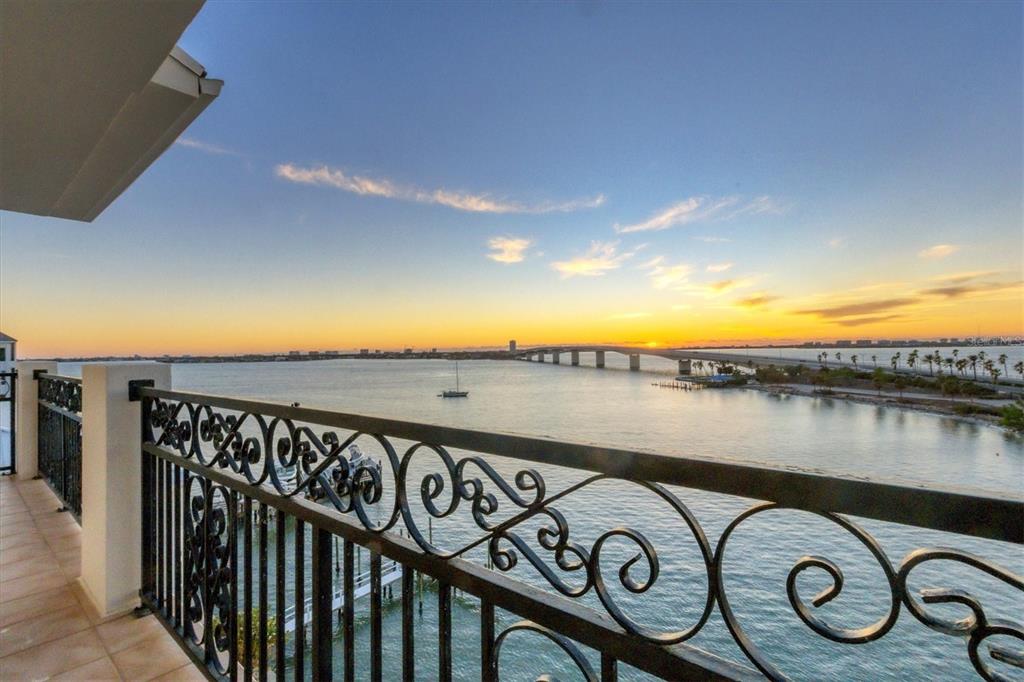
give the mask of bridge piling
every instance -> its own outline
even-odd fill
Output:
[[[629,354],[629,367],[630,371],[640,371],[640,355],[637,353]]]
[[[595,366],[598,368],[605,368],[605,351],[595,351]]]
[[[555,351],[553,352],[552,353],[552,363],[555,364],[560,364],[560,352],[556,351]]]
[[[580,364],[579,351],[577,350],[571,350],[571,366],[577,366]]]

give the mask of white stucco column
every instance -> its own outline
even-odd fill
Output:
[[[152,380],[156,388],[171,388],[171,367],[167,364],[152,362],[134,363],[97,363],[83,366],[82,539],[80,584],[98,613],[104,617],[126,612],[138,605],[141,580],[141,402],[129,402],[129,380]]]
[[[17,372],[15,406],[15,461],[17,480],[29,480],[38,475],[38,383],[32,376],[37,369],[52,373],[57,373],[58,363],[51,361],[26,361],[16,361],[15,366]]]

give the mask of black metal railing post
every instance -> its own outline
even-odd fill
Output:
[[[313,527],[312,532],[311,557],[312,585],[312,628],[310,645],[312,650],[311,671],[314,680],[332,680],[332,641],[333,637],[332,620],[332,534],[320,527]]]

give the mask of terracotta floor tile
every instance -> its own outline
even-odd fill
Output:
[[[23,534],[27,532],[39,532],[35,524],[30,518],[26,520],[13,523],[0,523],[0,539]]]
[[[28,545],[35,544],[46,543],[44,538],[37,530],[29,533],[24,533],[6,538],[0,539],[0,552]]]
[[[0,583],[0,603],[6,602],[39,593],[65,585],[68,581],[59,567],[55,567],[45,572]]]
[[[10,564],[32,558],[43,556],[53,556],[53,552],[45,542],[41,544],[27,545],[11,549],[0,551],[0,568]]]
[[[92,625],[77,604],[61,610],[53,611],[14,624],[0,629],[0,657],[8,655],[88,629]]]
[[[76,634],[31,648],[0,659],[0,679],[9,680],[27,680],[44,679],[79,667],[105,657],[106,653],[98,637],[93,630],[89,629]]]
[[[157,682],[202,682],[207,679],[194,664],[190,663],[171,672],[156,678]]]
[[[22,620],[74,605],[81,605],[70,588],[66,586],[0,604],[0,627],[4,627]]]
[[[0,584],[5,581],[19,578],[44,572],[52,567],[54,561],[54,557],[50,555],[44,555],[8,564],[0,567]]]
[[[124,679],[143,682],[180,668],[190,661],[187,655],[168,634],[162,633],[141,642],[131,647],[110,656]]]
[[[143,641],[158,635],[167,635],[165,630],[153,614],[138,619],[133,615],[127,615],[98,626],[97,632],[109,652],[112,654],[134,646]]]
[[[105,657],[51,678],[55,681],[68,682],[95,682],[118,681],[122,679],[113,663],[109,657]]]

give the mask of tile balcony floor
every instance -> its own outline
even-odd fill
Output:
[[[129,615],[104,620],[95,615],[76,582],[79,575],[81,535],[79,526],[69,513],[56,513],[61,503],[42,480],[16,482],[10,477],[0,477],[0,680],[11,682],[26,680],[204,680],[204,676],[153,616],[139,618]]]

